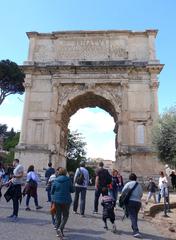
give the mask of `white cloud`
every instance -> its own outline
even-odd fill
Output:
[[[87,157],[98,158],[102,158],[106,160],[115,160],[115,143],[113,139],[107,142],[101,143],[101,141],[95,145],[95,144],[88,143],[87,148]]]
[[[111,131],[113,131],[114,127],[114,123],[113,119],[109,114],[104,111],[96,112],[92,112],[89,108],[85,108],[80,110],[75,114],[71,117],[71,122],[70,120],[69,127],[72,129],[85,129],[90,130],[90,128],[93,133],[105,133]]]
[[[21,116],[12,116],[14,117],[6,116],[1,116],[0,119],[0,123],[2,124],[6,124],[8,126],[8,130],[11,130],[9,129],[14,128],[15,131],[20,131],[21,129]]]
[[[102,110],[94,111],[93,112],[90,108],[87,108],[79,110],[76,114],[72,116],[69,124],[69,128],[73,131],[74,130],[78,130],[78,132],[82,133],[85,138],[85,140],[87,144],[87,157],[93,157],[91,158],[101,157],[101,158],[114,160],[115,158],[115,136],[113,132],[114,126],[114,121],[112,117],[106,112]]]

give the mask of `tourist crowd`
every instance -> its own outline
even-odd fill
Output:
[[[108,224],[107,220],[109,219],[112,225],[112,230],[114,233],[118,231],[115,223],[116,215],[115,211],[118,205],[124,209],[125,216],[130,218],[133,235],[136,239],[142,237],[138,227],[138,214],[142,204],[141,201],[143,194],[143,190],[141,184],[137,181],[137,177],[135,173],[131,173],[129,176],[129,180],[124,184],[123,178],[119,172],[114,168],[111,175],[108,170],[104,168],[103,162],[100,162],[98,168],[95,173],[95,192],[93,214],[99,214],[99,199],[101,195],[102,215],[102,219],[104,223],[104,228],[108,230]],[[64,235],[64,229],[68,219],[71,205],[74,214],[80,214],[81,217],[85,217],[86,196],[88,187],[91,181],[88,170],[87,170],[84,162],[81,162],[80,167],[76,169],[76,172],[67,174],[67,170],[59,166],[56,170],[52,167],[52,163],[49,163],[45,175],[46,183],[47,201],[51,203],[50,211],[52,222],[59,238],[62,239]],[[9,218],[16,221],[18,217],[19,207],[22,197],[26,197],[26,212],[31,210],[29,204],[31,197],[34,199],[35,206],[37,210],[43,208],[39,204],[37,190],[39,182],[39,177],[35,170],[33,164],[28,167],[24,185],[24,169],[17,158],[13,160],[13,165],[4,170],[3,166],[0,162],[0,199],[2,196],[1,189],[4,185],[7,189],[4,194],[6,201],[12,200],[13,204],[13,211]],[[148,194],[146,200],[147,205],[152,195],[155,203],[159,203],[162,197],[164,197],[166,201],[169,201],[168,180],[168,176],[162,171],[160,174],[158,185],[155,182],[150,176],[147,188]],[[176,176],[174,171],[172,170],[169,174],[173,188],[174,190],[176,187]],[[74,193],[73,204],[72,203],[72,193]],[[156,197],[156,192],[158,192],[158,197]]]

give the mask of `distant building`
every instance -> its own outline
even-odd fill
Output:
[[[104,164],[104,168],[108,170],[110,172],[112,171],[113,167],[113,161],[111,160],[107,160],[100,158],[91,158],[93,159],[89,159],[91,160],[87,162],[86,165],[93,168],[93,169],[97,169],[99,165],[100,162],[103,162]]]

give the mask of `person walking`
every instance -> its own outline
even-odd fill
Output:
[[[7,183],[11,186],[10,187],[8,187],[12,189],[11,193],[12,192],[13,209],[13,213],[8,217],[14,220],[16,220],[18,216],[19,206],[19,200],[22,199],[21,186],[23,182],[24,169],[22,165],[19,163],[19,159],[14,159],[13,164],[14,168],[13,172],[13,176],[12,179]]]
[[[171,181],[172,186],[173,190],[176,190],[176,176],[175,171],[172,171],[170,175]]]
[[[114,200],[115,205],[114,206],[116,209],[116,204],[118,196],[119,181],[117,176],[118,172],[118,171],[114,169],[112,172],[112,183],[109,185],[111,186],[109,190],[110,195],[111,195]]]
[[[160,174],[158,186],[159,190],[158,195],[158,203],[160,203],[161,199],[162,196],[165,195],[165,197],[168,196],[168,181],[166,176],[165,176],[163,171],[161,171]]]
[[[78,204],[79,198],[79,194],[81,198],[80,203],[80,212],[81,216],[84,216],[85,212],[86,197],[86,193],[89,182],[89,173],[87,169],[85,167],[85,162],[81,163],[79,168],[77,168],[74,178],[75,191],[75,195],[73,205],[73,211],[76,215],[77,214]],[[82,177],[82,181],[81,179]]]
[[[54,201],[56,208],[56,226],[57,236],[61,238],[63,237],[63,231],[69,217],[69,211],[72,200],[71,195],[74,191],[73,185],[72,184],[70,178],[66,176],[67,171],[63,168],[59,168],[58,174],[60,175],[54,180],[54,181],[52,185],[51,192],[51,199],[53,203]]]
[[[137,177],[135,173],[131,173],[129,176],[129,182],[127,182],[124,186],[122,190],[122,195],[125,190],[125,189],[129,188],[132,189],[135,185],[135,187],[132,192],[129,199],[128,203],[126,205],[126,210],[128,215],[129,215],[131,222],[131,224],[133,232],[133,236],[137,238],[141,238],[142,237],[140,233],[139,234],[138,223],[138,214],[141,207],[141,200],[143,193],[142,187],[141,186],[137,181]]]
[[[120,172],[117,171],[117,175],[119,183],[118,190],[118,191],[120,194],[124,186],[122,174],[121,176]]]
[[[153,196],[155,203],[157,203],[156,198],[156,191],[158,187],[156,185],[152,178],[153,177],[149,178],[149,183],[147,187],[148,193],[147,197],[146,204],[148,204],[149,199]]]
[[[34,166],[32,165],[30,165],[27,172],[27,177],[26,181],[27,183],[24,189],[23,194],[23,195],[27,194],[26,201],[26,209],[24,210],[29,211],[31,210],[29,206],[29,202],[31,197],[35,198],[34,199],[34,201],[36,208],[36,210],[40,209],[43,207],[39,206],[38,201],[37,189],[39,180],[39,178],[37,174],[34,170]]]
[[[115,218],[114,208],[115,206],[115,202],[113,198],[113,197],[108,194],[108,188],[103,188],[102,190],[102,194],[101,205],[103,206],[103,210],[102,219],[105,225],[104,228],[108,230],[107,219],[110,219],[110,221],[112,224],[112,230],[115,234],[116,231]]]
[[[4,182],[5,172],[4,168],[2,163],[0,161],[0,176],[3,182]]]
[[[47,196],[48,200],[46,201],[51,202],[51,191],[48,187],[47,189],[48,181],[51,175],[55,173],[55,169],[52,167],[52,163],[50,161],[48,164],[48,168],[45,173],[46,185]]]
[[[107,169],[104,168],[104,166],[103,162],[100,162],[99,165],[99,167],[97,171],[96,171],[95,188],[95,194],[94,205],[94,209],[93,213],[96,214],[98,214],[98,208],[99,202],[99,198],[102,193],[102,189],[105,187],[106,188],[112,181],[112,177],[109,173]]]
[[[51,175],[48,181],[47,189],[48,188],[49,188],[51,193],[51,188],[54,181],[59,175],[59,169],[62,167],[58,167],[55,173]],[[55,227],[56,222],[56,218],[55,207],[55,203],[51,201],[51,206],[50,210],[51,212],[52,224],[54,225],[54,229],[56,229],[56,225]],[[54,211],[51,210],[54,208]]]

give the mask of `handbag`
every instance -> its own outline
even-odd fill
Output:
[[[137,187],[138,183],[137,181],[134,186],[131,188],[126,188],[122,193],[119,199],[119,207],[123,208],[124,206],[128,204],[130,197],[134,189]]]
[[[12,183],[4,194],[4,196],[7,202],[9,202],[12,198],[14,194],[15,189],[14,188],[13,184]]]

